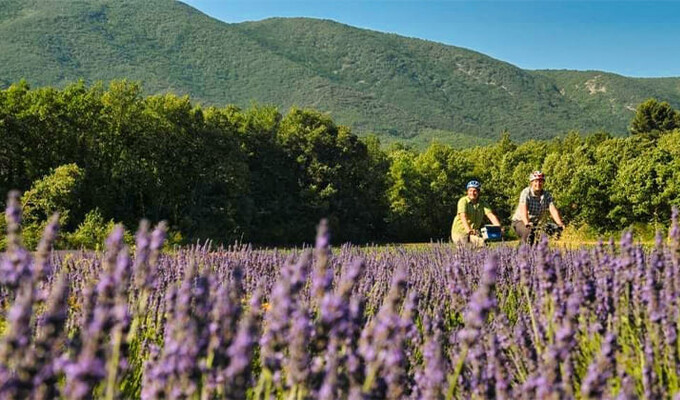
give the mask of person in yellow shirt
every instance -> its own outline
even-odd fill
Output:
[[[452,225],[451,232],[451,238],[452,242],[457,243],[471,244],[476,247],[480,247],[484,246],[484,240],[480,234],[480,230],[483,226],[485,215],[494,226],[500,226],[499,220],[487,204],[480,201],[481,183],[476,180],[470,180],[466,186],[467,192],[458,202],[457,207],[457,212]]]

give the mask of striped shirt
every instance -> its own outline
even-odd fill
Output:
[[[535,196],[530,187],[527,187],[521,191],[519,200],[519,204],[526,204],[528,212],[529,219],[534,225],[538,224],[541,219],[545,214],[546,211],[553,202],[553,198],[549,192],[544,190],[540,196]],[[521,221],[522,219],[518,205],[513,217],[513,221]]]

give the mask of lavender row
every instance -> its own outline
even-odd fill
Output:
[[[164,226],[140,225],[133,251],[124,246],[121,227],[108,238],[106,253],[53,253],[49,250],[57,234],[56,217],[51,222],[35,255],[21,247],[21,214],[15,194],[10,196],[6,213],[8,249],[0,265],[1,339],[0,348],[0,398],[71,399],[104,398],[283,399],[466,398],[671,398],[679,392],[678,297],[680,286],[680,237],[676,210],[669,239],[658,237],[655,249],[644,250],[627,233],[619,244],[602,244],[590,250],[570,251],[551,249],[545,240],[535,247],[499,247],[480,251],[440,244],[425,248],[330,246],[330,235],[322,221],[314,247],[289,251],[257,250],[242,245],[214,251],[207,246],[194,246],[163,255]]]

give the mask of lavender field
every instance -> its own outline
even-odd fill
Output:
[[[121,227],[109,237],[106,253],[50,253],[58,227],[50,223],[35,254],[21,248],[19,203],[11,199],[6,213],[8,249],[1,263],[0,370],[0,399],[102,398],[185,399],[261,399],[500,398],[552,399],[571,398],[671,398],[679,392],[678,295],[680,288],[680,236],[676,209],[669,238],[658,237],[655,249],[643,249],[626,233],[620,243],[603,244],[587,250],[555,250],[545,241],[534,247],[503,246],[479,251],[434,244],[428,248],[331,246],[329,233],[322,221],[314,248],[293,251],[255,250],[243,245],[214,252],[200,245],[163,254],[164,228],[140,224],[133,250],[124,246]]]

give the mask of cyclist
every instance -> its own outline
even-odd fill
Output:
[[[480,234],[480,229],[483,225],[485,215],[490,220],[493,225],[500,226],[500,222],[488,205],[480,201],[481,183],[476,180],[470,180],[466,186],[466,195],[459,199],[457,206],[457,213],[454,219],[451,230],[451,240],[455,243],[469,243],[476,247],[480,247],[484,246],[484,240]]]
[[[540,171],[535,171],[530,174],[530,186],[523,189],[520,195],[518,206],[512,219],[512,225],[514,229],[520,237],[523,243],[534,244],[535,238],[534,230],[544,218],[547,210],[557,226],[546,224],[546,232],[554,231],[561,232],[564,228],[564,224],[549,192],[543,189],[545,181],[545,175]]]

